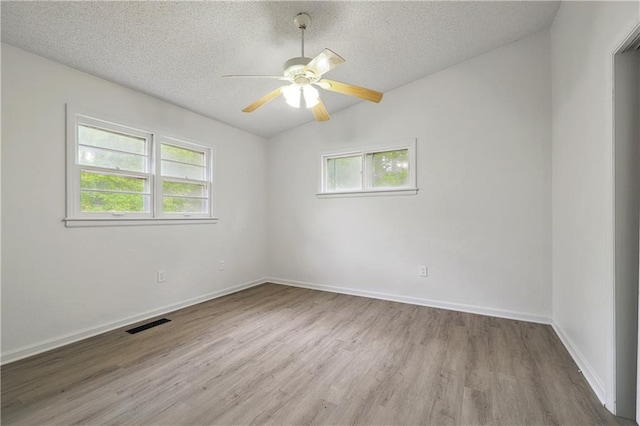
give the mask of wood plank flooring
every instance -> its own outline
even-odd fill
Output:
[[[32,425],[69,424],[202,425],[297,424],[446,425],[450,424],[541,425],[636,424],[613,416],[602,407],[550,326],[270,284],[266,284],[165,315],[173,321],[131,336],[121,329],[2,367],[2,423]]]

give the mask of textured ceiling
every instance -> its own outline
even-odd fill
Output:
[[[280,98],[251,114],[241,113],[242,108],[281,84],[276,80],[244,80],[219,78],[225,74],[281,74],[283,62],[300,54],[300,33],[293,24],[293,17],[299,12],[308,12],[313,19],[306,33],[306,56],[314,56],[327,46],[346,59],[344,64],[327,74],[327,78],[363,86],[384,92],[549,27],[558,9],[559,2],[311,2],[113,2],[1,2],[2,41],[23,49],[157,97],[263,137],[271,136],[313,120],[310,110],[289,108]],[[322,90],[322,98],[330,114],[355,103],[358,99]]]

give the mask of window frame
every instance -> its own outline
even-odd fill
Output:
[[[219,220],[214,214],[214,174],[215,148],[181,138],[177,138],[156,130],[149,130],[144,127],[132,125],[124,121],[75,107],[67,104],[66,109],[66,216],[63,220],[66,227],[127,226],[177,224],[215,223]],[[193,181],[200,183],[204,182],[207,186],[207,211],[203,213],[184,214],[178,213],[165,213],[162,208],[163,190],[162,186],[163,178],[160,174],[161,148],[163,143],[205,153],[206,181]],[[82,212],[80,199],[81,191],[80,175],[82,170],[116,176],[144,177],[147,181],[145,195],[148,195],[148,211],[142,212]],[[132,172],[96,166],[81,165],[78,161],[79,129],[81,125],[103,129],[107,131],[145,139],[145,172]]]
[[[418,190],[417,186],[416,153],[416,147],[417,143],[416,138],[412,138],[384,145],[369,146],[357,149],[338,151],[334,151],[321,154],[320,180],[319,191],[316,195],[319,198],[371,196],[406,195],[416,195]],[[409,174],[408,184],[401,187],[374,187],[372,184],[372,159],[374,154],[392,151],[404,150],[408,150]],[[355,156],[361,157],[362,165],[361,179],[362,189],[354,190],[332,191],[328,190],[328,174],[327,165],[329,160],[334,159]]]
[[[156,188],[155,206],[158,218],[181,218],[185,219],[194,218],[212,218],[213,181],[213,177],[212,173],[213,169],[211,149],[210,148],[180,139],[173,138],[160,134],[157,138],[157,145],[155,162],[156,178]],[[192,183],[205,184],[206,190],[207,212],[203,213],[166,213],[163,208],[164,192],[163,184],[165,180],[173,182]],[[186,178],[181,178],[170,176],[163,176],[161,170],[161,147],[163,144],[177,147],[204,153],[205,157],[205,180],[199,180]]]

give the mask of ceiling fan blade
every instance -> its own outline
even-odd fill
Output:
[[[288,78],[284,76],[262,75],[223,75],[222,78],[245,78],[266,79],[275,79],[289,81],[289,78]]]
[[[354,96],[372,102],[379,103],[383,97],[383,93],[369,89],[353,85],[330,80],[324,79],[318,81],[317,85],[324,89],[335,92],[351,96]]]
[[[311,71],[318,77],[342,64],[345,60],[337,54],[331,50],[325,48],[321,53],[314,58],[304,67],[304,71]]]
[[[270,92],[256,101],[245,107],[242,111],[247,113],[255,111],[258,108],[266,104],[271,101],[277,97],[282,93],[280,87]]]
[[[330,118],[328,112],[325,107],[320,98],[318,98],[318,104],[311,108],[315,119],[319,122],[324,121],[328,121]]]

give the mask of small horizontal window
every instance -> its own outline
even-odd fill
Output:
[[[399,192],[406,193],[416,193],[415,139],[401,144],[372,148],[354,152],[336,153],[322,155],[322,182],[320,195],[365,195],[372,194],[380,195]]]

